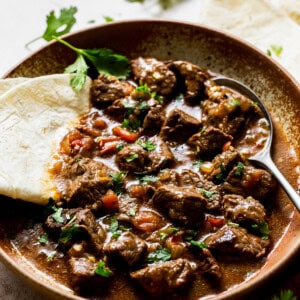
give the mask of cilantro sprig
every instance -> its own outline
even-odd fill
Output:
[[[107,278],[111,276],[112,275],[112,271],[106,266],[104,261],[100,260],[98,263],[97,268],[94,270],[95,274],[96,274],[103,277]]]
[[[46,21],[47,25],[45,30],[41,37],[40,36],[27,43],[26,46],[27,47],[34,42],[40,39],[44,39],[45,41],[49,41],[53,39],[55,37],[61,36],[70,32],[73,26],[76,22],[75,14],[78,12],[77,7],[72,6],[69,8],[62,8],[60,11],[60,15],[56,17],[54,10],[50,11],[50,12],[46,17]]]
[[[161,262],[165,262],[171,259],[171,253],[168,249],[160,247],[155,251],[151,252],[148,256],[148,262],[152,263]]]
[[[130,71],[128,58],[122,55],[115,53],[110,49],[103,48],[95,49],[84,49],[78,48],[72,45],[64,40],[57,37],[54,37],[57,41],[76,52],[77,57],[74,63],[69,66],[65,69],[65,73],[74,73],[75,75],[71,80],[71,86],[76,90],[81,90],[86,80],[88,68],[89,70],[89,63],[95,68],[98,74],[111,75],[115,76],[121,79],[125,79],[129,74]]]
[[[276,296],[276,295],[272,297],[272,300],[297,300],[297,298],[291,290],[284,290],[280,291],[280,292],[279,296]]]

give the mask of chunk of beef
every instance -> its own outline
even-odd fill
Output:
[[[237,167],[234,167],[226,179],[226,181],[223,186],[223,189],[227,192],[238,194],[245,196],[251,196],[259,200],[263,200],[267,198],[271,194],[274,189],[276,185],[276,181],[272,175],[268,171],[250,166],[244,166],[240,172]]]
[[[81,208],[77,208],[69,209],[58,208],[54,213],[48,216],[44,224],[45,228],[50,232],[56,235],[60,233],[62,228],[68,223]]]
[[[105,113],[109,115],[110,117],[119,122],[122,122],[126,116],[127,117],[134,112],[135,108],[138,104],[138,102],[129,98],[121,98],[123,99],[118,99],[116,100],[110,105],[105,109]]]
[[[161,211],[171,219],[185,225],[193,225],[200,224],[203,220],[204,216],[204,212],[207,201],[202,195],[202,194],[192,189],[187,189],[183,187],[179,187],[167,185],[166,186],[162,186],[157,189],[152,199],[154,205]]]
[[[184,142],[192,135],[199,130],[201,124],[199,120],[177,108],[171,111],[168,115],[165,121],[161,130],[160,134],[164,140],[174,140],[178,142]]]
[[[209,249],[208,248],[204,248],[200,249],[197,247],[196,251],[193,251],[195,256],[197,260],[198,270],[203,274],[209,277],[217,280],[221,279],[222,275],[222,271],[221,268]]]
[[[165,114],[163,108],[160,106],[154,106],[156,107],[151,107],[144,119],[142,127],[143,127],[143,133],[149,134],[152,135],[158,133],[160,130],[165,118]]]
[[[201,180],[200,175],[199,175],[195,172],[192,171],[188,169],[182,169],[178,176],[179,178],[179,185],[183,187],[188,186],[196,186]]]
[[[69,206],[79,206],[83,207],[87,206],[91,208],[101,206],[101,202],[100,200],[101,196],[105,194],[111,184],[111,179],[108,175],[112,170],[102,163],[88,158],[76,158],[71,160],[63,166],[60,174],[57,179],[58,183],[57,185],[62,195],[63,199],[67,202]]]
[[[148,173],[156,171],[160,169],[168,163],[173,160],[173,155],[163,140],[156,136],[147,141],[156,148],[152,149],[147,148],[145,141],[141,140],[134,144],[126,146],[116,154],[116,161],[118,165],[121,170],[125,170],[134,173],[142,172]]]
[[[243,133],[243,129],[248,126],[245,126],[250,119],[255,116],[262,115],[260,110],[255,104],[254,106],[252,101],[238,93],[234,91],[227,89],[223,87],[212,84],[213,85],[208,85],[206,90],[209,97],[209,99],[203,102],[203,111],[204,115],[203,121],[210,125],[218,128],[224,132],[231,135],[235,137],[239,136]]]
[[[169,261],[161,263],[153,264],[143,269],[129,273],[133,279],[137,280],[142,287],[149,293],[156,296],[160,295],[174,292],[179,289],[186,287],[193,279],[193,273],[195,268],[194,264],[190,262],[186,259],[179,258],[179,259]]]
[[[147,246],[145,242],[139,237],[132,233],[127,231],[122,233],[119,237],[115,239],[111,239],[108,243],[105,244],[104,249],[104,253],[110,257],[114,260],[119,259],[124,262],[130,267],[135,265],[142,260],[147,250]]]
[[[134,89],[134,87],[129,83],[124,81],[120,81],[117,77],[113,76],[108,76],[100,74],[97,79],[93,80],[91,88],[91,99],[94,104],[99,107],[105,107],[111,104],[115,100],[129,96]]]
[[[103,247],[103,243],[104,243],[106,237],[106,233],[105,231],[100,224],[96,221],[95,217],[91,211],[92,210],[86,209],[80,209],[75,213],[73,222],[67,224],[61,229],[64,231],[76,226],[78,230],[82,232],[84,235],[88,236],[88,240],[90,243],[94,251],[99,252],[101,252]]]
[[[153,58],[145,58],[139,57],[139,58],[131,60],[131,64],[132,72],[136,81],[147,85],[151,91],[157,92],[163,95],[169,95],[173,92],[176,82],[176,78],[174,73],[170,70],[167,67],[164,63]]]
[[[186,100],[192,103],[199,103],[203,98],[205,89],[204,82],[210,77],[206,70],[198,66],[188,62],[184,61],[173,61],[168,65],[171,70],[173,70],[176,75],[179,79],[179,81],[182,81],[184,86],[185,100]]]
[[[208,246],[210,250],[224,257],[228,256],[249,259],[256,259],[260,258],[266,254],[267,247],[269,246],[269,240],[265,240],[253,235],[248,233],[247,230],[241,227],[236,227],[225,225],[215,233],[207,237],[204,241]]]
[[[100,291],[104,289],[107,284],[108,278],[101,276],[96,274],[95,271],[97,267],[97,263],[88,255],[80,257],[75,257],[71,256],[68,261],[69,263],[69,267],[71,284],[75,291],[79,292],[77,293],[88,295],[95,291]]]
[[[208,175],[208,179],[211,180],[216,180],[220,179],[225,180],[228,174],[236,164],[240,161],[242,161],[242,159],[239,153],[232,147],[229,148],[229,149],[215,156],[215,157],[212,161],[213,165],[213,169],[211,173]]]
[[[222,205],[222,199],[221,188],[217,185],[216,185],[211,181],[204,179],[200,181],[199,181],[197,185],[198,190],[199,190],[206,199],[207,200],[206,209],[210,211],[218,211],[222,210],[223,206]]]
[[[118,219],[124,221],[131,221],[133,214],[132,212],[137,212],[140,206],[140,202],[139,201],[136,197],[132,197],[130,196],[126,193],[119,195],[119,214],[120,212]]]
[[[227,219],[236,223],[239,223],[247,225],[263,223],[265,220],[266,215],[264,206],[259,202],[250,196],[246,198],[240,195],[230,194],[223,197],[225,216]]]
[[[208,127],[208,128],[191,136],[187,142],[192,148],[201,158],[210,159],[222,151],[222,147],[223,147],[225,143],[230,142],[233,138],[232,136],[225,133],[219,129],[212,127]]]

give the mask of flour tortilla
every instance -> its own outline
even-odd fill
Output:
[[[29,79],[10,80],[0,83],[0,89],[3,93],[0,97],[0,151],[1,155],[0,174],[0,194],[13,198],[44,205],[48,203],[49,197],[56,198],[57,192],[48,170],[54,152],[62,136],[71,125],[77,120],[79,116],[89,111],[90,106],[89,93],[91,79],[87,78],[85,85],[80,92],[76,92],[70,85],[71,74],[56,74]]]

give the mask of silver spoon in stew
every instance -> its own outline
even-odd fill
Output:
[[[271,117],[266,107],[260,98],[249,88],[240,82],[236,80],[225,77],[218,77],[213,79],[216,84],[230,88],[238,92],[252,100],[256,102],[264,113],[269,125],[270,134],[263,149],[257,153],[253,156],[249,157],[248,159],[257,163],[263,166],[271,172],[278,181],[300,213],[300,196],[291,185],[279,170],[272,160],[270,153],[273,135],[273,126],[272,122]]]

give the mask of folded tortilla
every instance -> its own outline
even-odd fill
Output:
[[[80,115],[88,112],[90,107],[89,90],[92,79],[88,78],[82,90],[77,93],[70,85],[71,74],[55,74],[29,79],[4,80],[0,81],[0,121],[0,151],[1,155],[0,174],[0,194],[13,198],[40,204],[47,204],[50,198],[55,198],[57,194],[51,175],[48,170],[54,153],[60,140],[68,128],[77,121]]]

